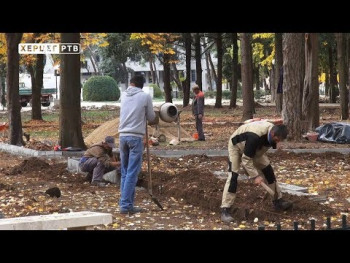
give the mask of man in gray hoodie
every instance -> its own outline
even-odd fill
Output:
[[[120,117],[119,132],[120,142],[119,146],[120,150],[121,166],[121,182],[120,187],[121,195],[119,203],[120,209],[120,213],[124,214],[141,212],[142,209],[134,206],[135,189],[138,178],[138,175],[141,170],[143,149],[143,138],[145,134],[147,124],[146,120],[152,122],[156,119],[156,115],[153,109],[153,105],[151,96],[142,90],[144,83],[144,76],[137,75],[130,79],[130,85],[125,92],[123,92],[121,96]]]

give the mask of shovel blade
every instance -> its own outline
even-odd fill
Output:
[[[152,201],[163,211],[164,210],[163,207],[160,203],[155,197],[151,196]]]

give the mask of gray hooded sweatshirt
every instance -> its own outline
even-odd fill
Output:
[[[153,121],[156,116],[153,110],[153,105],[151,96],[143,91],[142,89],[136,87],[130,86],[123,92],[121,96],[120,116],[119,131],[119,136],[132,136],[143,137],[145,133],[146,125],[146,119],[149,121]]]

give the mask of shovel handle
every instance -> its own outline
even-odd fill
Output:
[[[148,186],[148,190],[150,194],[151,196],[153,192],[152,189],[152,177],[150,161],[150,155],[149,146],[148,129],[148,123],[146,119],[146,145],[147,159],[148,169],[149,179]]]
[[[268,186],[263,182],[260,183],[261,185],[267,192],[273,196],[275,195],[275,192]]]

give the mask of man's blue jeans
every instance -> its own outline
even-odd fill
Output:
[[[120,136],[120,142],[119,146],[120,150],[121,166],[121,181],[120,188],[121,196],[119,202],[120,210],[132,210],[134,206],[135,189],[138,178],[138,174],[140,173],[142,164],[143,142],[141,137],[131,136]]]

